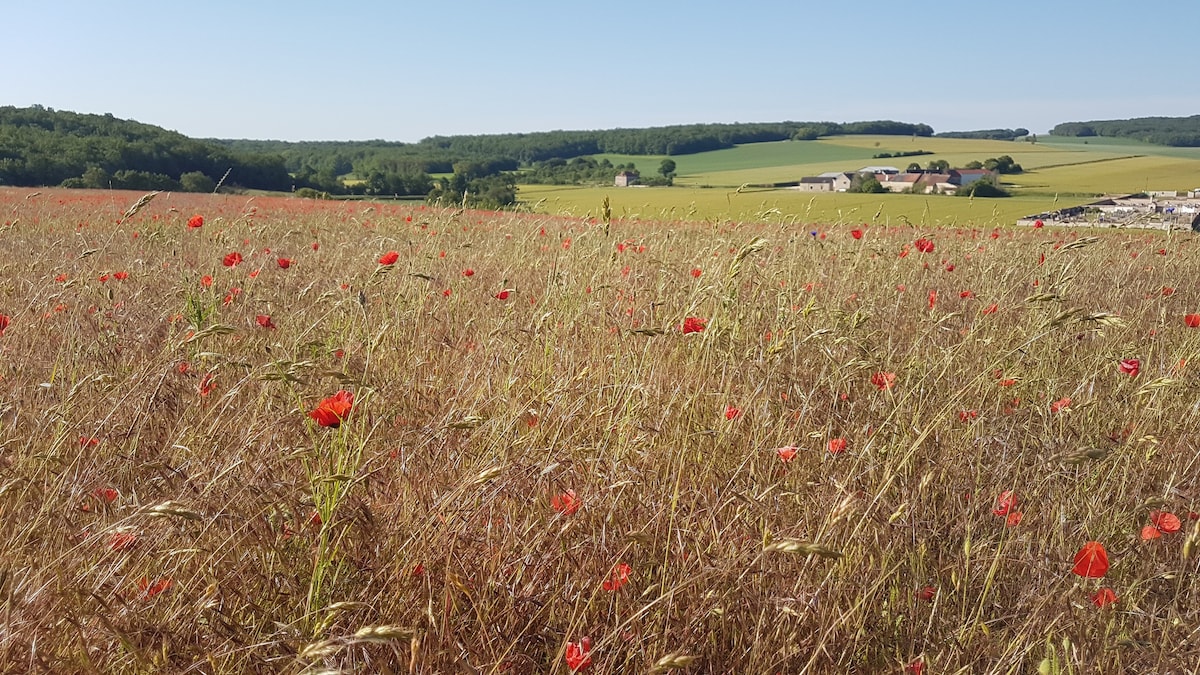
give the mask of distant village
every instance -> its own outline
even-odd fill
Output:
[[[801,178],[795,189],[806,192],[848,192],[856,177],[870,173],[888,192],[901,192],[923,194],[953,194],[962,187],[983,179],[991,179],[997,176],[996,172],[985,169],[947,169],[943,171],[927,170],[902,170],[891,166],[868,166],[853,172],[829,172],[814,176]]]
[[[1177,191],[1161,190],[1134,194],[1110,195],[1089,203],[1053,211],[1030,215],[1018,221],[1018,225],[1052,225],[1074,227],[1105,227],[1200,231],[1200,187],[1181,194]]]

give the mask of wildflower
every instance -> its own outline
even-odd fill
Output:
[[[91,436],[81,436],[79,440],[82,448],[94,447],[100,444],[100,440],[98,438]]]
[[[935,249],[935,244],[931,240],[924,238],[919,238],[914,242],[914,246],[919,252],[926,253],[932,253]]]
[[[467,268],[463,270],[463,276],[466,277],[470,277],[474,275],[475,271],[471,268]]]
[[[856,240],[861,240],[865,232],[861,228],[858,228],[851,230],[850,235]]]
[[[995,303],[993,303],[983,310],[982,309],[982,314],[995,314],[998,310],[998,305]]]
[[[1165,297],[1173,295],[1175,291],[1175,287],[1164,286],[1161,290],[1161,296]]]
[[[693,278],[699,278],[702,274],[702,270],[698,267],[692,269],[690,273]]]
[[[395,264],[400,256],[397,251],[388,251],[377,260],[380,265],[389,266]]]
[[[1140,371],[1140,361],[1137,359],[1124,359],[1119,362],[1119,368],[1121,372],[1128,375],[1132,378],[1137,376]]]
[[[1049,409],[1051,413],[1057,413],[1067,408],[1071,405],[1072,401],[1071,397],[1063,397],[1058,400],[1051,403]]]
[[[318,251],[319,249],[319,242],[313,242],[310,248],[314,251]]]
[[[910,673],[913,675],[922,675],[925,668],[924,662],[921,658],[917,658],[908,663],[905,667],[905,673]]]
[[[783,463],[787,463],[793,460],[797,454],[798,448],[794,446],[785,446],[774,449]]]
[[[871,383],[881,391],[891,389],[897,376],[892,372],[880,371],[873,374],[871,378]]]
[[[1103,578],[1109,569],[1109,562],[1106,550],[1101,543],[1094,541],[1089,541],[1077,552],[1074,558],[1074,565],[1072,572],[1077,575],[1088,578]]]
[[[1014,527],[1019,525],[1023,518],[1023,513],[1019,511],[1013,511],[1008,514],[1006,518],[1006,527]]]
[[[845,451],[848,444],[844,438],[838,437],[837,438],[833,438],[828,441],[828,449],[831,454],[839,454]]]
[[[291,265],[293,261],[288,258],[281,257],[277,259],[277,264],[279,268],[284,269],[288,269]]]
[[[1145,525],[1141,530],[1140,537],[1143,541],[1147,541],[1160,538],[1162,536],[1162,532],[1156,527],[1152,525]]]
[[[510,295],[511,291],[510,289],[504,289],[495,294],[494,297],[499,300],[503,301],[508,299]]]
[[[993,509],[993,514],[999,516],[1004,516],[1009,514],[1015,507],[1017,503],[1017,495],[1011,490],[1004,490],[999,495],[997,501],[997,507]]]
[[[975,298],[973,291],[969,290],[965,290],[960,292],[960,299],[971,299]]]
[[[117,490],[110,488],[98,488],[91,493],[94,497],[106,504],[112,504],[119,496]]]
[[[613,568],[608,579],[603,582],[602,587],[607,591],[616,591],[628,583],[630,574],[632,570],[630,566],[624,562],[620,562]]]
[[[734,420],[740,418],[742,415],[742,410],[736,406],[728,405],[726,408],[724,413],[726,420]]]
[[[576,495],[575,490],[568,490],[564,492],[553,496],[550,501],[552,508],[556,511],[563,515],[571,515],[575,513],[581,505],[581,501]]]
[[[205,275],[201,278],[200,282],[203,287],[208,288],[212,286],[214,281],[212,275]]]
[[[147,576],[142,576],[137,583],[139,591],[143,594],[146,599],[152,598],[170,588],[172,581],[170,578],[160,578],[151,583]]]
[[[215,378],[212,373],[205,373],[201,378],[198,387],[199,394],[203,397],[209,395],[215,386],[214,382]]]
[[[931,601],[936,594],[936,587],[931,585],[927,585],[916,591],[914,595],[919,601]]]
[[[61,283],[68,281],[68,275],[64,273],[60,273],[55,277],[55,281]]]
[[[937,290],[930,290],[928,297],[928,306],[931,311],[935,308],[937,300]]]
[[[1195,328],[1200,327],[1200,314],[1187,314],[1184,318],[1185,324],[1190,328]]]
[[[1101,589],[1091,596],[1091,600],[1097,607],[1102,608],[1118,602],[1118,598],[1115,593],[1111,588],[1106,587]]]
[[[126,552],[136,548],[139,542],[136,534],[132,532],[115,532],[110,536],[108,546],[110,550],[118,552]]]
[[[1181,527],[1181,521],[1175,514],[1168,512],[1156,511],[1150,511],[1149,518],[1152,524],[1143,528],[1142,533],[1142,539],[1145,540],[1159,537],[1163,534],[1172,534],[1180,531]],[[1152,534],[1147,530],[1153,530]]]
[[[704,331],[706,327],[706,319],[694,317],[686,317],[682,324],[681,331],[684,334],[695,333]]]
[[[233,267],[239,264],[244,260],[240,253],[235,251],[226,255],[223,260],[223,265],[227,267]]]
[[[337,428],[349,414],[353,405],[354,397],[353,393],[341,389],[336,394],[321,401],[316,408],[309,413],[309,417],[315,420],[320,426],[325,427]]]
[[[1036,229],[1040,229],[1044,227],[1044,224],[1042,220],[1038,219],[1039,220],[1035,220],[1033,227]]]
[[[272,330],[276,328],[276,326],[271,319],[270,315],[256,315],[256,323],[263,328],[272,329]]]
[[[203,226],[204,222],[204,217],[198,214],[192,216],[187,222],[187,227],[194,229],[197,229]]]
[[[129,276],[127,271],[119,271],[112,274],[112,276],[117,280],[122,281],[124,280]]]
[[[582,672],[591,666],[592,662],[590,652],[590,638],[584,637],[577,643],[568,643],[565,649],[564,656],[567,666],[574,672]]]
[[[978,412],[975,410],[963,410],[958,413],[959,418],[961,422],[966,422],[970,420],[978,417]]]

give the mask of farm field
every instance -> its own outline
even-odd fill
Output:
[[[844,222],[869,210],[868,218],[878,211],[885,222],[950,223],[978,225],[1009,224],[1024,216],[1083,203],[1100,194],[1162,189],[1185,191],[1200,186],[1200,149],[1170,148],[1121,139],[1080,139],[1043,136],[1038,143],[892,136],[841,136],[812,141],[749,144],[726,150],[672,157],[677,164],[676,186],[668,190],[640,189],[627,195],[624,189],[530,185],[520,187],[519,197],[524,204],[546,213],[575,214],[596,212],[605,196],[625,214],[656,218],[747,219],[782,217],[797,221]],[[1026,169],[1024,173],[1002,176],[1002,181],[1014,194],[1013,198],[967,201],[939,196],[815,194],[786,190],[746,189],[746,185],[781,183],[829,171],[847,171],[870,165],[892,165],[903,169],[911,161],[924,165],[942,158],[955,167],[1007,154]],[[615,164],[636,163],[642,173],[653,174],[664,156],[608,155],[601,155]],[[930,155],[872,159],[873,154],[917,150],[935,153]]]
[[[1187,672],[1200,662],[1200,464],[1197,360],[1200,356],[1200,239],[1161,233],[903,224],[898,217],[812,218],[803,229],[776,214],[745,223],[697,218],[522,214],[267,197],[0,188],[0,513],[8,530],[0,542],[0,672],[77,672],[878,673]]]

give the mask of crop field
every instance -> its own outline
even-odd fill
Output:
[[[1187,673],[1200,664],[1200,375],[1200,239],[1158,233],[911,225],[863,216],[801,227],[777,218],[743,222],[500,213],[266,197],[0,189],[0,519],[0,672],[381,673]]]

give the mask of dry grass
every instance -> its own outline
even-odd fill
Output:
[[[0,519],[0,670],[7,672],[393,672],[563,673],[587,636],[592,672],[913,672],[919,659],[931,673],[1186,672],[1200,662],[1197,527],[1200,498],[1195,364],[1200,337],[1182,318],[1200,308],[1196,239],[1143,233],[940,229],[870,227],[859,241],[843,226],[809,232],[789,224],[656,224],[262,199],[160,195],[125,223],[115,224],[140,194],[0,191],[4,313],[12,318],[0,341]],[[355,392],[355,408],[340,429],[319,428],[306,414],[339,388]],[[1113,566],[1102,581],[1072,575],[1072,556],[1090,539],[1107,546]],[[1180,514],[1183,530],[1146,543],[1137,537],[1153,508]],[[1023,520],[1013,527],[991,512],[1002,490],[1015,490]],[[583,505],[573,514],[556,513],[551,498],[572,489]],[[1119,602],[1100,609],[1090,599],[1101,586],[1114,589]],[[688,315],[707,319],[706,331],[684,335],[678,328]],[[1126,357],[1142,361],[1136,379],[1117,368]],[[896,373],[890,390],[871,384],[877,372]],[[401,254],[390,269],[375,262],[388,249]],[[237,249],[245,261],[228,269],[221,258]],[[937,245],[931,254],[911,246],[922,235]],[[199,230],[184,226],[194,212],[207,219]],[[786,464],[775,448],[798,446]]]

